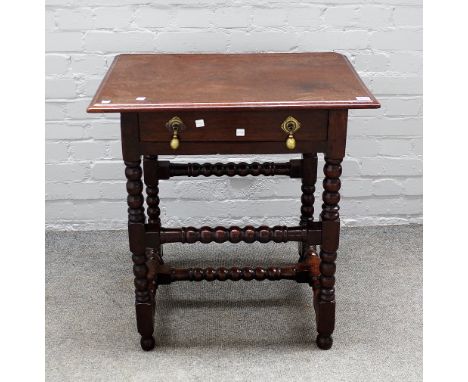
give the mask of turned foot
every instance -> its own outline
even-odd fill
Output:
[[[155,341],[153,336],[149,337],[142,337],[140,343],[143,350],[148,351],[152,350],[155,346]]]
[[[331,336],[324,336],[319,334],[316,339],[316,343],[319,348],[323,350],[327,350],[331,348],[333,343],[333,340]]]

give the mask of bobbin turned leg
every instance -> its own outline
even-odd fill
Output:
[[[148,268],[146,264],[147,260],[145,249],[145,218],[143,204],[143,191],[141,160],[135,161],[125,161],[126,168],[125,173],[127,181],[129,224],[128,222],[130,249],[132,254],[135,290],[135,299],[137,323],[137,328],[141,336],[141,347],[145,350],[151,350],[155,344],[153,336],[153,298],[150,292],[150,286],[147,278]]]
[[[302,154],[302,183],[301,188],[302,192],[301,201],[301,210],[300,225],[304,227],[310,226],[314,218],[314,205],[315,197],[314,199],[315,186],[317,175],[317,154]],[[306,254],[309,250],[310,243],[306,241],[298,242],[299,252],[299,260],[300,262],[304,260]]]
[[[154,302],[153,297],[150,291],[150,284],[148,281],[148,275],[147,258],[145,248],[145,218],[143,204],[144,200],[143,195],[142,170],[141,165],[141,156],[139,152],[139,143],[138,116],[134,113],[121,113],[121,126],[122,148],[123,157],[125,165],[125,174],[127,179],[128,227],[130,250],[132,254],[135,291],[135,302],[137,325],[137,329],[141,336],[141,347],[145,350],[150,350],[154,347],[155,343],[153,336],[153,322]]]
[[[144,172],[144,181],[146,185],[146,190],[147,198],[146,198],[148,222],[147,229],[150,232],[155,232],[159,233],[161,228],[160,214],[159,201],[160,203],[159,194],[158,159],[156,155],[149,155],[144,157],[143,166]],[[159,235],[156,235],[157,240],[153,243],[152,248],[149,248],[148,263],[149,270],[148,279],[150,283],[150,289],[154,297],[158,285],[155,277],[159,266],[163,264],[162,255],[163,255],[162,246],[159,240]]]
[[[335,323],[335,278],[334,276],[336,269],[335,259],[336,261],[339,238],[339,204],[340,196],[339,191],[341,186],[340,177],[342,172],[341,165],[342,159],[333,159],[325,156],[324,172],[325,176],[323,183],[324,190],[323,195],[323,202],[321,215],[323,235],[320,251],[321,264],[320,265],[320,291],[316,305],[317,326],[318,334],[316,342],[319,348],[326,350],[331,348],[333,341],[331,336],[333,332]]]

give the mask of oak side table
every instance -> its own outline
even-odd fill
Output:
[[[348,109],[379,108],[380,104],[365,86],[346,57],[336,53],[271,53],[265,54],[124,54],[116,57],[87,110],[92,113],[120,113],[122,146],[127,189],[129,243],[133,264],[137,326],[143,350],[152,350],[156,344],[153,337],[155,292],[158,286],[178,281],[275,280],[287,279],[309,284],[312,288],[318,335],[316,341],[319,348],[328,350],[332,345],[332,334],[335,323],[335,274],[340,225],[339,214],[341,163],[345,154]],[[161,226],[158,191],[158,181],[178,176],[248,176],[287,176],[301,179],[302,185],[300,220],[297,226],[200,227],[169,228]],[[163,244],[168,243],[253,242],[281,242],[296,241],[299,245],[299,260],[290,266],[230,268],[173,268],[163,262]],[[286,154],[301,153],[301,158],[281,163],[174,163],[158,160],[158,155],[259,154]],[[315,186],[317,174],[317,153],[324,153],[323,203],[319,222],[313,219]],[[144,210],[143,179],[146,186],[146,215]]]

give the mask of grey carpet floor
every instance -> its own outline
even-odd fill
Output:
[[[46,237],[46,375],[48,381],[357,381],[422,381],[422,226],[395,226],[343,229],[337,269],[337,319],[333,348],[325,352],[316,348],[314,314],[310,287],[290,281],[176,283],[158,288],[155,337],[158,345],[152,353],[140,350],[134,317],[131,260],[128,254],[126,231],[82,232],[47,232]],[[295,243],[282,244],[192,245],[172,244],[165,247],[164,260],[174,266],[250,265],[284,264],[297,260]]]

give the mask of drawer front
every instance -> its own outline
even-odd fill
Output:
[[[299,130],[293,134],[298,143],[302,141],[327,141],[328,110],[296,110],[290,111],[272,110],[270,111],[214,111],[160,112],[148,112],[139,114],[140,137],[141,142],[169,142],[172,137],[172,132],[166,128],[166,123],[175,116],[179,117],[186,127],[179,134],[181,145],[185,142],[284,142],[288,136],[281,128],[281,124],[290,115],[300,122],[301,126]]]

